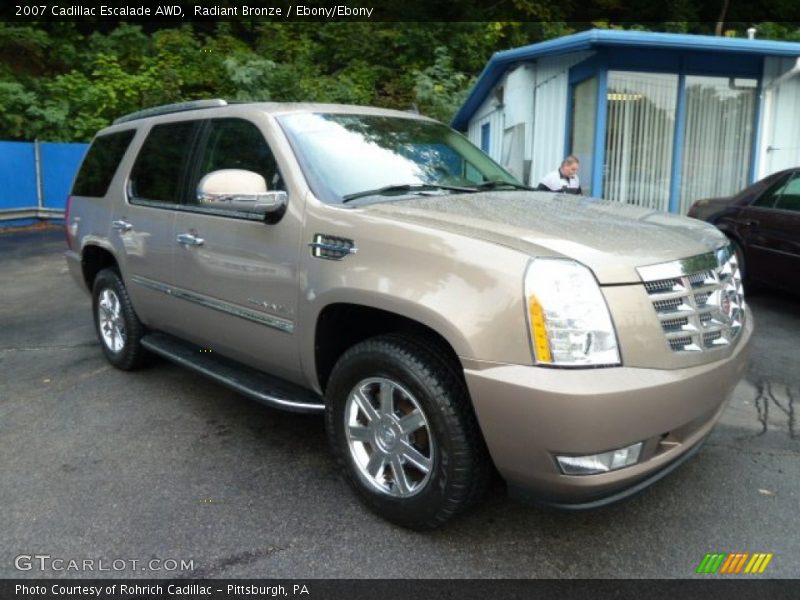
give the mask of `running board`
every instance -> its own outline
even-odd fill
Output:
[[[301,413],[320,413],[324,411],[323,399],[318,395],[306,389],[252,368],[213,354],[202,352],[201,348],[164,333],[149,333],[141,339],[142,346],[153,353],[197,372],[241,394],[266,405],[287,411]]]

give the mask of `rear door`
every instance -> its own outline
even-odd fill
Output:
[[[280,168],[266,138],[270,125],[266,118],[258,124],[243,118],[212,118],[205,123],[197,154],[193,160],[194,168],[189,178],[186,205],[176,218],[174,246],[174,285],[180,290],[184,305],[177,319],[188,338],[206,348],[292,380],[299,381],[300,368],[298,350],[294,332],[298,295],[297,262],[302,230],[302,198],[286,189]],[[262,219],[245,217],[240,214],[219,209],[210,210],[198,204],[195,191],[201,178],[208,173],[223,169],[242,169],[263,175],[270,191],[283,190],[290,192],[288,208],[277,223],[268,224]]]
[[[192,144],[199,130],[200,120],[157,124],[150,129],[136,156],[126,188],[127,201],[117,203],[113,218],[111,238],[133,305],[143,322],[150,327],[176,333],[175,315],[181,308],[180,302],[168,292],[172,277],[173,257],[176,247],[174,240],[174,221],[182,196],[182,189],[186,177]]]
[[[72,188],[68,210],[66,226],[69,247],[74,253],[74,260],[79,261],[83,244],[90,243],[105,246],[108,239],[115,206],[124,199],[125,173],[120,165],[136,133],[136,129],[128,129],[98,136],[94,140],[82,163]]]

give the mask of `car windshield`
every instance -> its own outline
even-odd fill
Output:
[[[495,189],[524,187],[521,183],[457,132],[440,123],[414,118],[351,114],[317,113],[299,113],[278,117],[279,122],[287,135],[314,194],[326,203],[341,203],[357,199],[361,202],[370,202],[408,194],[446,194],[471,192],[481,187]]]

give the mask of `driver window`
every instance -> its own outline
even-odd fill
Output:
[[[776,201],[782,192],[787,183],[788,176],[784,176],[767,189],[764,193],[755,200],[751,205],[766,208],[770,208],[774,207]]]
[[[776,209],[800,212],[800,173],[796,172],[784,187],[782,187],[780,195],[775,206]]]
[[[196,188],[201,179],[210,172],[225,169],[239,169],[255,172],[263,177],[270,192],[286,189],[273,154],[266,142],[262,133],[255,125],[248,121],[240,119],[214,119],[209,122],[208,134],[198,163],[199,168],[195,175],[192,190]],[[196,198],[192,194],[192,203],[197,202]]]

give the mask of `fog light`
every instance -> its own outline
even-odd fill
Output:
[[[611,471],[634,465],[639,461],[643,443],[640,442],[627,447],[599,454],[583,456],[556,456],[558,463],[563,473],[569,475],[589,475]]]

